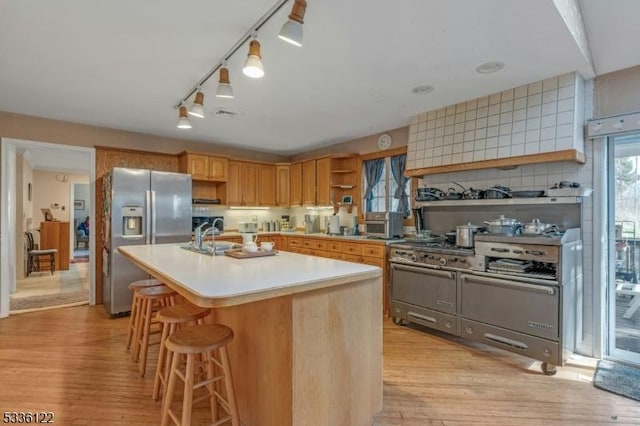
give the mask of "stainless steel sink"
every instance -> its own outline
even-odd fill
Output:
[[[215,241],[215,246],[210,246],[208,242],[203,245],[203,249],[201,250],[195,247],[192,243],[180,246],[180,248],[197,253],[203,254],[211,256],[222,255],[227,251],[232,249],[241,248],[241,244],[236,243],[229,241]]]

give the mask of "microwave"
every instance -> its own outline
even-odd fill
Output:
[[[403,213],[397,212],[367,212],[365,214],[366,236],[387,239],[402,238],[403,234]]]
[[[216,235],[222,233],[224,230],[224,216],[192,216],[192,232],[194,232],[195,228],[206,222],[210,225],[217,219],[221,219],[215,222],[215,227],[216,228],[215,233]]]

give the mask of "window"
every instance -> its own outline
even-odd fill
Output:
[[[362,196],[363,200],[364,212],[376,211],[381,212],[403,212],[406,218],[410,213],[410,202],[409,195],[411,192],[411,179],[404,177],[404,173],[406,161],[406,154],[396,156],[373,159],[364,161],[363,166],[362,186],[363,190]],[[404,182],[404,192],[398,189],[398,179]],[[373,182],[372,186],[369,185],[369,181]],[[394,167],[397,172],[394,174]],[[370,187],[370,195],[368,193]]]

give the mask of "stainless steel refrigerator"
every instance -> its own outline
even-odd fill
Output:
[[[147,274],[118,252],[119,246],[186,242],[191,240],[191,220],[192,184],[191,176],[186,174],[126,168],[114,168],[103,180],[103,217],[102,235],[104,243],[103,252],[103,302],[108,314],[117,315],[130,311],[132,298],[128,285],[134,281],[149,278]]]

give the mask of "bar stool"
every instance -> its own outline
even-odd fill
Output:
[[[158,333],[160,329],[152,330],[152,326],[156,324],[161,324],[154,317],[154,312],[165,307],[175,305],[177,293],[173,290],[165,285],[144,288],[138,291],[138,295],[140,299],[140,306],[139,317],[137,320],[136,335],[134,343],[134,348],[132,352],[132,359],[139,362],[139,370],[141,377],[145,377],[148,351],[150,343],[150,335]]]
[[[167,352],[165,346],[166,339],[184,325],[189,323],[204,324],[204,319],[211,313],[211,309],[197,307],[188,302],[184,302],[161,309],[156,316],[156,320],[162,324],[162,335],[160,341],[160,346],[154,382],[153,395],[153,399],[157,401],[160,395],[165,391],[167,383],[167,379],[171,362],[171,358]]]
[[[227,350],[227,344],[233,340],[233,332],[229,327],[218,324],[205,324],[186,327],[169,336],[165,343],[168,352],[173,354],[166,393],[162,405],[162,426],[166,426],[170,419],[176,424],[185,426],[190,424],[192,404],[208,398],[210,402],[211,415],[214,425],[220,425],[231,420],[232,426],[239,426],[239,421]],[[180,421],[175,413],[171,409],[176,383],[176,378],[180,378],[184,383],[183,405]],[[204,355],[207,375],[205,380],[195,382],[196,355]],[[193,399],[193,390],[204,386],[208,392],[199,398]],[[216,386],[220,381],[224,382],[225,396],[220,393],[220,387]],[[219,418],[218,405],[223,409],[226,414],[224,418]],[[180,361],[183,355],[186,359],[185,365],[183,369]]]
[[[138,317],[140,306],[140,299],[137,292],[141,289],[150,287],[163,285],[158,279],[145,279],[143,280],[139,280],[131,283],[128,287],[133,293],[132,303],[130,313],[130,318],[127,339],[127,350],[130,348],[137,324],[135,323]]]

